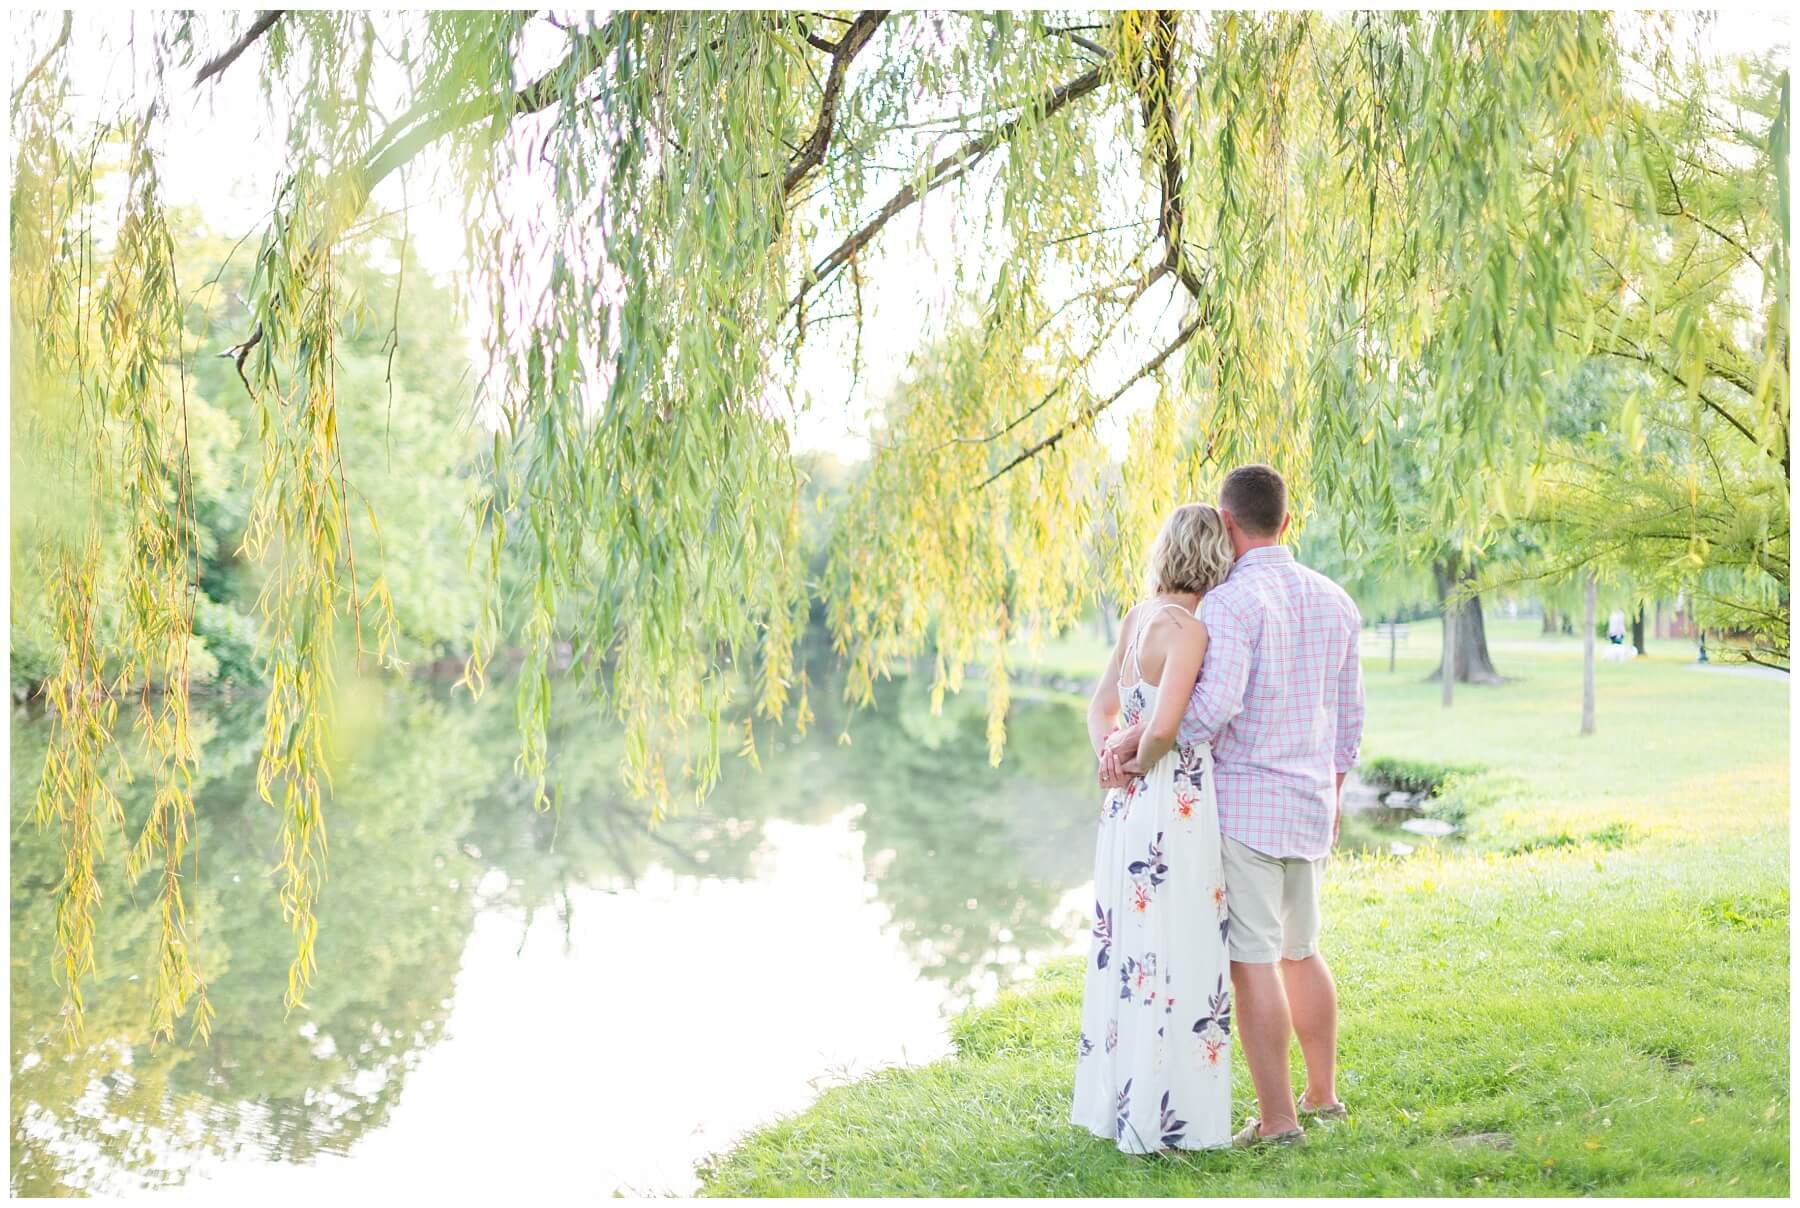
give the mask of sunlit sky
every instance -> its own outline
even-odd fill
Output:
[[[820,326],[810,332],[791,386],[796,447],[831,451],[848,461],[866,453],[868,416],[886,397],[914,352],[956,302],[939,266],[953,243],[959,256],[979,253],[967,240],[954,238],[958,208],[979,204],[981,193],[935,192],[891,222],[864,261],[865,278],[861,373],[852,373],[846,320]],[[171,81],[169,118],[162,123],[164,185],[170,202],[198,207],[212,227],[233,238],[259,231],[282,168],[281,114],[262,97],[254,53],[237,62],[220,80],[195,89],[186,71]],[[408,238],[430,272],[469,285],[461,191],[442,168],[442,155],[428,153],[378,187],[368,212],[406,212]],[[116,11],[78,14],[75,44],[90,48],[74,70],[78,103],[94,113],[114,111],[148,70],[142,50],[131,38],[134,14]],[[1788,45],[1788,15],[1778,10],[1730,10],[1701,26],[1693,13],[1680,17],[1681,41],[1710,56]],[[9,17],[13,32],[12,75],[14,84],[54,36],[59,17]],[[1099,434],[1106,443],[1118,445],[1130,414],[1148,403],[1155,388],[1146,380],[1103,416]],[[523,77],[556,59],[562,34],[538,21],[524,49]],[[1147,343],[1096,360],[1092,374],[1097,385],[1124,378]],[[525,197],[544,190],[544,180],[518,177],[509,186]],[[870,187],[871,198],[882,198],[893,185],[879,180]],[[478,330],[470,321],[471,359],[478,355]],[[213,37],[222,49],[225,34],[215,15]],[[817,238],[820,249],[836,242],[828,229]],[[254,254],[253,238],[238,254]],[[470,314],[483,311],[477,298]]]

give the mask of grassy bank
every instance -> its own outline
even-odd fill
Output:
[[[1788,1189],[1788,693],[1785,682],[1693,669],[1685,644],[1661,643],[1650,659],[1599,668],[1599,734],[1580,739],[1578,645],[1539,642],[1526,626],[1499,624],[1493,649],[1505,686],[1461,689],[1454,709],[1440,709],[1437,686],[1421,683],[1436,643],[1416,627],[1394,673],[1370,643],[1368,753],[1484,767],[1459,790],[1467,841],[1424,848],[1406,859],[1372,856],[1337,860],[1326,891],[1327,949],[1341,985],[1343,1092],[1355,1119],[1301,1151],[1131,1159],[1067,1123],[1080,995],[1080,961],[1057,964],[1027,989],[956,1020],[957,1056],[922,1068],[890,1071],[826,1093],[810,1110],[756,1133],[705,1171],[707,1193],[749,1195],[1785,1194]],[[1240,1118],[1253,1101],[1240,1056],[1235,1094]],[[1061,664],[1079,670],[1080,650],[1060,648]]]

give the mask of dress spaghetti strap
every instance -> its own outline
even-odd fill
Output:
[[[1145,682],[1139,659],[1139,651],[1141,638],[1153,617],[1169,609],[1180,611],[1192,617],[1196,614],[1184,606],[1174,602],[1164,601],[1158,603],[1157,607],[1142,615],[1136,624],[1127,647],[1137,684]]]

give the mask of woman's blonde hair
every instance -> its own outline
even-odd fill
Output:
[[[1224,580],[1233,565],[1233,549],[1218,509],[1206,504],[1185,504],[1176,508],[1164,525],[1153,546],[1149,563],[1148,586],[1150,593],[1188,592],[1203,595]]]

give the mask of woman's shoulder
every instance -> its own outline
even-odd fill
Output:
[[[1175,640],[1203,638],[1206,632],[1204,624],[1196,614],[1178,605],[1170,605],[1156,608],[1142,618],[1143,633],[1147,639],[1153,634]]]

